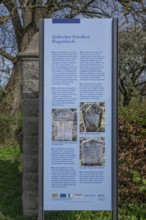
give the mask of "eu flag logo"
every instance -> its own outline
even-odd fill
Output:
[[[60,198],[66,198],[66,194],[60,194]]]

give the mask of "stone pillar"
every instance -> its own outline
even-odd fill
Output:
[[[39,61],[38,57],[39,53],[39,35],[37,32],[34,36],[31,42],[26,51],[20,53],[19,55],[22,59],[23,71],[23,92],[22,90],[23,96],[23,178],[22,182],[23,188],[23,193],[22,197],[23,205],[23,214],[29,216],[37,214],[38,210],[38,105],[39,83]]]

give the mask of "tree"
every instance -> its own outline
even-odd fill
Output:
[[[145,75],[146,67],[146,36],[145,32],[140,29],[138,30],[131,29],[129,30],[121,31],[119,34],[119,89],[123,96],[123,106],[128,106],[133,96],[141,96],[144,94],[144,90],[146,83],[146,73]]]
[[[135,24],[135,26],[140,26],[145,28],[146,10],[146,6],[143,0],[119,0],[115,1],[107,0],[73,0],[75,1],[61,0],[0,0],[0,35],[1,33],[0,42],[0,56],[5,58],[11,61],[13,65],[12,72],[8,85],[6,87],[0,111],[2,112],[6,112],[12,115],[18,111],[21,98],[21,62],[17,56],[20,51],[23,52],[27,47],[33,36],[38,30],[38,24],[40,18],[49,18],[53,17],[66,18],[72,18],[80,16],[89,17],[99,17],[97,18],[105,17],[109,18],[115,16],[120,18],[119,21],[120,26],[125,27],[130,25],[130,23]]]
[[[21,62],[16,54],[25,50],[30,42],[33,36],[38,30],[38,24],[40,18],[59,17],[73,18],[81,14],[85,16],[95,17],[99,17],[103,16],[106,17],[110,17],[109,13],[102,10],[100,6],[101,2],[93,0],[79,0],[77,1],[57,0],[10,0],[12,1],[5,0],[0,0],[0,29],[1,33],[0,46],[0,56],[4,57],[12,62],[13,66],[12,73],[9,81],[6,87],[6,92],[5,92],[1,107],[1,111],[13,115],[18,111],[21,98],[21,73],[22,71],[21,66]]]

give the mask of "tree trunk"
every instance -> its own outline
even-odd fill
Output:
[[[21,99],[22,93],[21,95],[22,85],[22,65],[20,60],[18,59],[16,63],[14,65],[13,69],[12,74],[8,83],[5,89],[0,107],[0,113],[3,114],[8,114],[9,116],[13,116],[17,115],[18,112],[20,107]]]
[[[124,107],[129,106],[131,100],[131,96],[124,95],[123,104]]]

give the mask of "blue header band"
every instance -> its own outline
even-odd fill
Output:
[[[80,19],[52,19],[52,23],[80,23]]]

